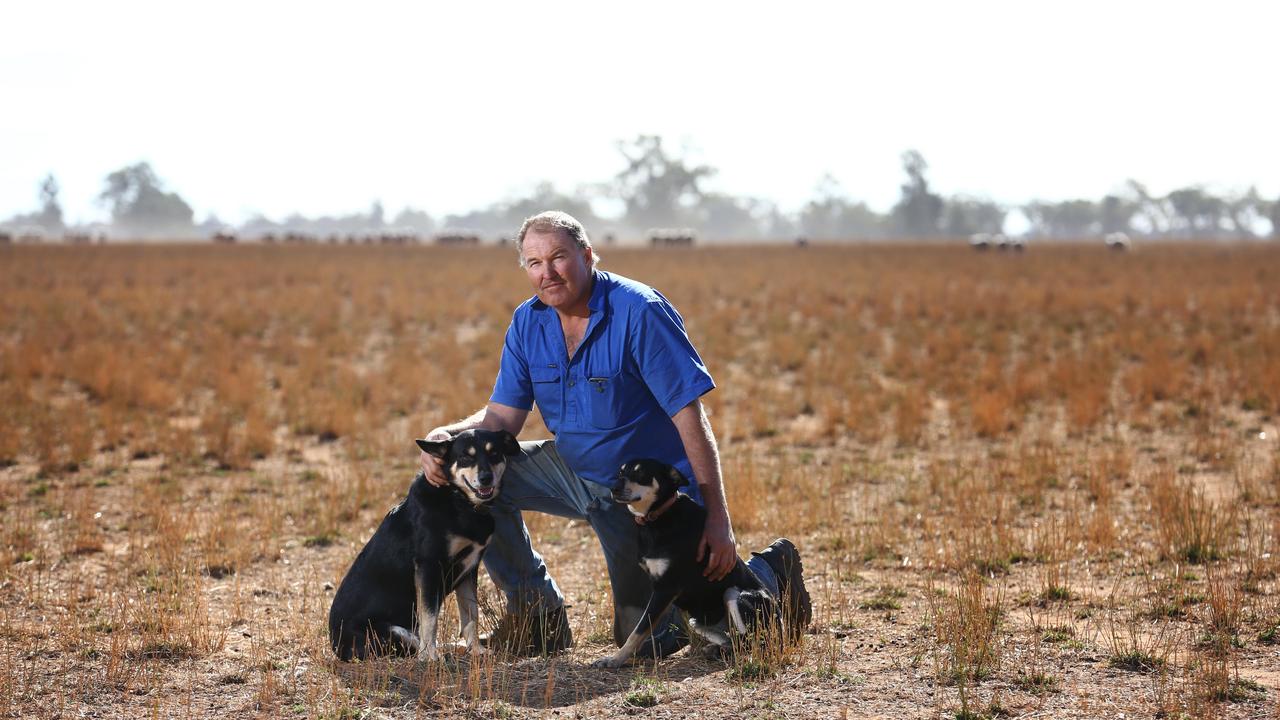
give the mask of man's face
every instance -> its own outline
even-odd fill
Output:
[[[542,232],[530,231],[523,241],[523,254],[526,272],[533,288],[541,301],[551,307],[563,310],[573,309],[577,304],[586,302],[590,291],[592,250],[588,248],[580,248],[570,239],[559,232]]]

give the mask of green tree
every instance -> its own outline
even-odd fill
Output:
[[[815,196],[800,210],[799,221],[801,230],[806,237],[825,240],[879,237],[883,231],[884,219],[862,202],[855,202],[846,197],[840,184],[831,174],[826,174],[819,181],[815,189]]]
[[[50,232],[61,232],[65,227],[62,210],[58,198],[60,188],[54,176],[50,173],[41,183],[39,192],[41,208],[36,217],[36,223]]]
[[[1167,199],[1173,212],[1174,230],[1184,237],[1215,237],[1221,234],[1221,223],[1226,213],[1226,203],[1221,199],[1207,192],[1203,187],[1193,186],[1174,190],[1168,194]]]
[[[667,153],[660,135],[639,135],[635,140],[618,142],[617,147],[626,162],[626,167],[615,176],[614,187],[616,194],[625,204],[627,222],[638,230],[654,227],[669,227],[690,224],[696,220],[696,209],[705,195],[700,183],[717,173],[715,169],[706,165],[690,166],[682,159]]]
[[[716,193],[707,193],[702,196],[696,208],[696,223],[708,236],[738,241],[761,239],[763,232],[763,226],[766,220],[776,208],[770,203],[752,198]]]
[[[119,234],[129,237],[145,238],[160,237],[185,237],[194,234],[193,210],[178,194],[165,191],[159,179],[148,163],[142,162],[110,173],[105,180],[105,187],[98,199],[110,206],[113,224]]]
[[[951,237],[966,237],[975,233],[997,234],[1003,231],[1006,214],[1006,210],[996,203],[982,199],[962,197],[952,197],[946,201],[942,225],[944,234]]]
[[[1134,216],[1138,211],[1138,204],[1132,200],[1118,195],[1110,194],[1103,198],[1099,209],[1102,234],[1121,232],[1127,233],[1132,231],[1131,223]]]
[[[1058,202],[1033,201],[1022,208],[1031,224],[1032,234],[1044,237],[1075,239],[1094,236],[1098,234],[1101,224],[1099,206],[1089,199],[1077,199]]]
[[[1255,231],[1259,220],[1265,219],[1270,206],[1259,194],[1256,187],[1250,187],[1248,191],[1235,197],[1225,200],[1225,216],[1237,238],[1256,239],[1258,235]]]
[[[930,191],[928,182],[925,174],[929,166],[918,151],[910,150],[902,154],[903,171],[907,174],[907,182],[901,186],[901,198],[892,211],[895,226],[898,232],[908,237],[931,237],[937,235],[944,208],[944,201],[940,196]]]
[[[1145,232],[1152,235],[1159,235],[1168,233],[1173,225],[1172,212],[1164,199],[1153,196],[1141,182],[1131,179],[1127,181],[1128,189],[1132,196],[1136,209],[1133,217],[1141,220]]]

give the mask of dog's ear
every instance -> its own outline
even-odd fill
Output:
[[[675,483],[677,487],[684,487],[689,485],[689,481],[676,467],[671,467],[669,473],[670,477]]]
[[[446,456],[449,448],[452,443],[452,440],[438,441],[430,441],[423,439],[415,439],[416,443],[421,450],[443,460]]]
[[[521,450],[519,443],[515,436],[504,430],[501,431],[502,439],[502,447],[503,453],[507,456],[514,456],[520,454]]]

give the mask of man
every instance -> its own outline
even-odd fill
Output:
[[[521,655],[554,652],[572,645],[562,594],[533,548],[519,511],[534,510],[587,521],[596,533],[604,552],[614,600],[614,637],[620,646],[640,618],[652,589],[649,577],[639,568],[636,523],[624,506],[613,502],[608,494],[618,468],[626,460],[649,457],[674,465],[694,481],[689,494],[709,511],[697,554],[709,579],[719,579],[732,570],[738,555],[724,493],[717,445],[699,398],[716,386],[687,336],[680,315],[659,292],[640,283],[595,269],[599,260],[581,223],[563,212],[550,211],[526,219],[515,241],[517,253],[536,295],[516,308],[505,339],[499,372],[488,406],[462,421],[430,431],[427,440],[442,439],[468,428],[503,429],[518,435],[534,402],[555,439],[522,443],[522,455],[510,462],[495,509],[496,530],[485,556],[486,569],[508,599],[507,611],[491,641]],[[644,655],[664,656],[688,643],[682,632],[670,621],[662,623]],[[445,482],[437,459],[423,452],[421,462],[427,479],[438,486]],[[778,585],[768,565],[753,558],[752,567],[774,591]]]

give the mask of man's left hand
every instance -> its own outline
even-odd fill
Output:
[[[738,559],[736,552],[736,541],[727,516],[722,513],[709,513],[698,549],[696,560],[700,562],[706,557],[706,564],[703,576],[712,581],[717,581],[725,577],[734,567]]]

